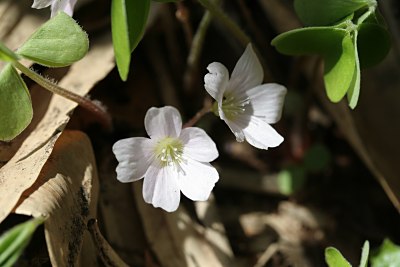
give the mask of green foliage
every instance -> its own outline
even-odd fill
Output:
[[[329,267],[352,267],[350,263],[348,262],[340,252],[340,251],[333,247],[329,247],[325,249],[325,260]],[[365,241],[362,249],[362,253],[360,261],[359,267],[367,267],[368,262],[369,250],[369,242]]]
[[[142,38],[147,21],[150,4],[150,0],[112,0],[111,14],[112,32],[112,36],[116,61],[118,69],[121,79],[125,81],[128,75],[131,58],[131,53],[136,47]]]
[[[284,194],[285,195],[289,195],[295,192],[301,188],[305,182],[306,177],[306,173],[304,168],[301,166],[291,166],[283,170],[278,174],[277,183],[278,188],[280,193]]]
[[[0,60],[3,61],[8,62],[12,62],[18,60],[18,56],[12,51],[1,43],[0,44]]]
[[[75,21],[69,16],[63,12],[59,12],[58,15],[51,19],[40,27],[18,50],[17,53],[22,56],[42,65],[52,67],[61,67],[70,65],[84,57],[88,50],[89,45],[87,35]]]
[[[17,66],[19,56],[29,59],[42,65],[54,67],[67,66],[80,59],[87,53],[88,47],[88,39],[86,34],[74,20],[63,12],[60,13],[41,26],[23,45],[19,50],[15,53],[0,43],[0,60],[10,62],[0,73],[0,140],[5,141],[13,139],[25,129],[29,124],[33,116],[32,105],[30,95],[25,83],[17,72],[13,65]]]
[[[372,267],[393,267],[400,266],[400,246],[398,246],[393,243],[388,239],[385,239],[381,246],[379,247],[377,251],[372,254],[370,258],[371,264]]]
[[[376,8],[376,0],[295,0],[295,8],[300,18],[305,24],[314,26],[290,31],[277,36],[272,42],[278,51],[287,55],[299,55],[316,54],[322,57],[325,63],[324,80],[328,98],[333,102],[338,102],[347,94],[350,108],[355,108],[359,97],[361,78],[360,72],[361,68],[375,65],[384,59],[390,49],[390,37],[383,20]]]
[[[43,218],[36,218],[20,224],[12,228],[3,234],[0,238],[0,266],[5,267],[9,267],[13,266],[20,256],[27,245],[28,245],[31,238],[37,227],[43,223]]]
[[[340,251],[333,247],[329,247],[325,249],[325,260],[329,267],[351,267],[351,265],[343,256],[340,252]]]
[[[316,0],[318,1],[310,0],[295,0],[294,5],[296,12],[300,18],[303,23],[307,26],[320,26],[331,25],[337,23],[341,19],[347,16],[364,7],[367,7],[372,5],[376,5],[376,0]]]
[[[0,140],[6,141],[14,138],[24,130],[29,124],[32,118],[33,114],[32,106],[29,92],[24,82],[11,64],[7,64],[1,72],[0,75]]]

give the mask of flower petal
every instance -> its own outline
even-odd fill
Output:
[[[62,11],[69,15],[70,16],[72,16],[74,7],[76,3],[77,0],[55,0],[57,1],[53,1],[53,3],[51,7],[51,17],[53,17],[58,14],[58,12]]]
[[[178,173],[171,167],[160,167],[153,165],[151,165],[145,175],[143,187],[143,195],[145,202],[151,204],[155,207],[160,207],[165,210],[169,212],[175,211],[178,208],[180,200],[180,192],[178,184]]]
[[[153,141],[147,138],[139,137],[123,139],[116,142],[113,146],[113,151],[119,163],[116,169],[117,174],[117,178],[119,181],[124,183],[131,182],[141,179],[145,174],[153,158]]]
[[[178,180],[180,189],[185,196],[194,201],[204,201],[208,199],[211,192],[219,178],[219,175],[215,168],[209,163],[203,163],[193,160],[189,158],[184,158],[185,162],[181,164],[182,171],[179,172],[179,178]]]
[[[157,139],[167,137],[175,137],[175,138],[179,137],[182,127],[182,122],[181,117],[177,109],[171,106],[166,106],[161,108],[157,108],[153,107],[148,110],[145,117],[145,128],[149,136],[153,139],[153,138]]]
[[[229,73],[225,66],[222,64],[218,62],[212,62],[214,63],[209,64],[207,68],[209,72],[209,73],[205,75],[204,80],[205,84],[204,85],[207,92],[219,103],[221,102],[229,80]]]
[[[238,142],[243,142],[245,140],[245,136],[242,129],[244,129],[237,124],[237,122],[234,122],[230,120],[226,119],[224,119],[225,122],[233,133],[235,135],[237,143]],[[247,124],[243,124],[241,125],[245,125]]]
[[[259,117],[263,120],[268,123],[275,123],[280,120],[285,97],[287,90],[284,86],[274,83],[264,84],[253,88],[247,91],[248,96],[250,100],[250,104],[252,105],[252,115]]]
[[[232,73],[226,92],[229,93],[239,93],[247,90],[261,84],[263,80],[264,73],[261,64],[256,55],[253,49],[251,44],[248,44],[243,54],[238,61]]]
[[[180,137],[184,145],[184,150],[183,154],[188,157],[192,159],[197,160],[203,162],[209,162],[215,160],[218,156],[218,151],[214,142],[207,134],[204,130],[196,127],[190,127],[182,130]]]
[[[34,0],[34,1],[31,7],[34,8],[38,9],[45,8],[51,5],[54,0]]]
[[[267,149],[270,147],[276,147],[282,143],[284,139],[279,133],[277,133],[275,129],[267,123],[259,118],[253,116],[249,117],[247,125],[244,125],[243,130],[246,140],[250,144],[255,147],[261,149]]]

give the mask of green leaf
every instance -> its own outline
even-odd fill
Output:
[[[305,169],[301,166],[289,166],[283,170],[278,174],[277,183],[280,194],[289,195],[297,191],[302,188],[306,180],[306,174]]]
[[[325,249],[325,260],[329,267],[351,267],[351,265],[336,248],[332,247],[329,247]]]
[[[33,234],[38,226],[43,223],[43,218],[36,218],[20,224],[15,226],[9,230],[0,237],[0,266],[4,267],[13,266],[16,261],[23,251],[28,244]]]
[[[4,68],[0,74],[0,140],[5,141],[13,139],[27,127],[32,119],[33,113],[30,95],[28,90],[24,82],[12,65],[8,63]]]
[[[126,81],[129,71],[131,57],[131,53],[136,47],[142,38],[147,20],[150,4],[150,0],[112,0],[111,15],[112,36],[116,61],[119,73],[122,80]]]
[[[359,267],[368,267],[368,262],[369,252],[370,248],[369,243],[368,241],[365,241],[362,249],[362,254],[361,256],[360,263]]]
[[[391,242],[389,239],[385,239],[384,241],[377,251],[372,254],[370,258],[371,263],[371,267],[393,267],[400,266],[400,247]]]
[[[318,54],[322,56],[329,54],[332,49],[337,50],[336,48],[341,46],[343,38],[346,36],[347,32],[346,30],[340,28],[330,27],[307,27],[289,31],[281,34],[272,40],[271,44],[282,54],[293,55]]]
[[[374,23],[363,22],[359,27],[359,33],[357,45],[358,45],[358,51],[360,60],[361,68],[366,68],[377,64],[383,60],[386,56],[390,50],[391,46],[390,36],[388,32],[384,26]]]
[[[307,26],[322,26],[331,25],[337,22],[347,16],[364,7],[377,4],[375,0],[295,0],[294,5],[296,12],[303,23]]]
[[[352,80],[349,88],[347,94],[348,101],[349,103],[349,107],[353,109],[357,106],[358,101],[360,92],[361,73],[360,68],[360,63],[358,55],[358,49],[356,45],[354,45],[355,61],[355,67]],[[358,31],[354,32],[353,40],[353,44],[356,44],[358,39]]]
[[[1,61],[12,62],[18,60],[18,56],[12,51],[2,43],[0,41],[0,59]]]
[[[57,67],[68,66],[84,57],[88,50],[89,45],[87,35],[75,21],[69,16],[63,12],[59,12],[57,16],[54,17],[40,27],[23,45],[17,52],[20,55],[42,65],[52,67]]]
[[[335,103],[340,101],[346,94],[350,86],[353,79],[353,75],[355,68],[355,63],[356,65],[354,46],[350,34],[346,34],[342,41],[342,46],[333,47],[330,52],[326,54],[325,58],[324,80],[327,93],[328,97],[331,101]]]

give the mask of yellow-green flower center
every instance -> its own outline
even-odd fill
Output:
[[[225,95],[223,100],[222,103],[222,109],[226,118],[230,120],[234,119],[236,116],[241,114],[245,111],[246,107],[250,102],[249,98],[243,99],[238,99],[230,95]]]
[[[183,149],[183,145],[181,141],[177,138],[168,137],[164,137],[166,138],[159,140],[155,148],[155,152],[156,156],[160,161],[162,166],[172,165],[175,164],[179,164],[182,160]]]

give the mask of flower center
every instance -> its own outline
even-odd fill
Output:
[[[224,98],[222,102],[222,109],[226,118],[230,120],[234,119],[237,115],[241,114],[245,111],[246,107],[250,102],[249,98],[242,99],[238,99],[231,95],[226,95],[228,96],[224,96]]]
[[[173,165],[179,165],[179,164],[182,160],[183,149],[183,145],[181,141],[179,139],[170,137],[166,137],[166,138],[160,140],[157,144],[155,148],[155,152],[156,156],[160,161],[162,166]]]

